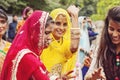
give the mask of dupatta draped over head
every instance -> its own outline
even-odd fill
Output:
[[[70,41],[70,30],[71,26],[70,17],[67,11],[61,8],[56,8],[58,9],[54,9],[52,12],[51,10],[50,16],[53,18],[54,22],[59,14],[64,14],[67,18],[67,23],[68,25],[67,30],[63,37],[66,39],[69,39]]]
[[[14,71],[16,71],[16,75],[15,76],[17,77],[17,80],[23,80],[28,80],[28,79],[36,68],[40,65],[45,69],[45,68],[40,61],[33,57],[31,57],[31,60],[35,62],[28,62],[30,61],[25,58],[26,60],[24,62],[20,62],[19,58],[18,61],[16,58],[16,56],[20,56],[18,55],[20,52],[24,51],[24,53],[24,54],[29,53],[33,54],[36,56],[34,57],[39,56],[42,51],[44,47],[43,44],[44,46],[44,40],[43,36],[44,34],[46,21],[48,16],[48,13],[44,12],[45,11],[36,10],[26,21],[24,25],[22,27],[18,34],[16,36],[8,52],[5,60],[4,63],[1,75],[1,79],[4,80],[16,80],[16,79],[13,79],[12,77],[15,65],[16,66],[18,66],[16,70]],[[16,59],[18,62],[18,64],[13,62],[15,62]],[[23,50],[27,49],[27,51],[26,51]],[[22,57],[25,57],[23,54]],[[32,59],[32,58],[35,59],[36,60],[33,60]],[[28,64],[26,67],[26,63]],[[21,66],[23,67],[20,67]]]
[[[88,29],[87,30],[88,26],[86,25],[86,21],[84,20],[85,16],[80,16],[78,19],[79,24],[80,28],[81,35],[80,39],[79,46],[80,47],[86,51],[89,52],[90,48],[90,44],[89,40]],[[85,53],[81,51],[79,53],[79,60],[81,64],[83,64],[85,56]]]
[[[59,74],[63,73],[63,74],[69,71],[73,70],[74,65],[73,61],[74,62],[76,57],[75,57],[68,61],[68,60],[72,55],[71,51],[70,50],[70,32],[71,24],[70,17],[67,11],[61,8],[56,8],[58,9],[53,9],[55,10],[51,11],[50,15],[54,21],[55,21],[58,15],[61,14],[65,15],[67,19],[67,23],[68,27],[67,25],[67,30],[65,34],[63,35],[63,39],[60,39],[60,42],[57,42],[57,39],[56,41],[53,35],[51,36],[53,40],[49,46],[47,47],[49,48],[44,49],[40,57],[42,61],[46,67],[48,71],[52,74],[57,73],[61,73]],[[62,65],[62,69],[61,67]]]

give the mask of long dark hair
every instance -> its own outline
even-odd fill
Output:
[[[115,77],[118,76],[120,80],[120,68],[119,66],[117,70],[114,68],[116,68],[115,64],[116,66],[116,53],[115,55],[116,51],[115,52],[116,48],[116,45],[113,44],[108,33],[108,31],[109,21],[112,20],[116,22],[120,23],[120,6],[115,6],[117,7],[114,7],[109,10],[107,15],[105,19],[105,26],[104,26],[101,38],[100,45],[98,49],[97,65],[99,67],[101,65],[103,67],[107,80],[114,80]]]
[[[7,15],[1,8],[0,11],[0,17],[5,19],[7,22],[8,18]]]
[[[6,12],[1,9],[0,10],[0,18],[2,18],[6,20],[7,23],[8,19]],[[2,39],[7,40],[6,31],[2,37]]]
[[[46,23],[45,29],[46,28],[51,24],[49,23],[54,23],[54,22],[51,16],[48,16]]]

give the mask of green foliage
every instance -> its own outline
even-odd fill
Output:
[[[43,10],[44,8],[45,7],[49,5],[44,1],[46,0],[25,0],[29,3],[26,5],[30,6],[35,9],[39,9]]]
[[[102,20],[104,19],[106,15],[108,10],[112,7],[120,4],[120,0],[0,0],[0,7],[1,5],[4,9],[8,10],[8,12],[12,14],[16,13],[20,15],[21,15],[21,13],[26,6],[29,6],[33,8],[33,9],[37,9],[44,10],[49,12],[54,9],[60,7],[66,9],[69,5],[74,4],[78,6],[78,4],[81,9],[79,15],[80,16],[88,16],[92,18],[94,20],[98,20],[102,19]]]
[[[85,16],[91,16],[91,15],[96,13],[96,8],[98,0],[83,0],[83,2],[84,6],[82,8],[80,12],[80,15]]]
[[[103,15],[97,14],[93,14],[91,17],[92,20],[95,21],[100,20],[104,20],[105,16]]]
[[[60,0],[59,3],[63,5],[66,5],[67,4],[67,0]]]
[[[94,14],[91,16],[94,20],[101,19],[103,20],[105,17],[109,9],[120,4],[120,0],[100,0],[97,4],[97,14]],[[98,18],[99,17],[101,18]]]
[[[0,5],[3,7],[7,10],[9,11],[7,12],[12,14],[16,13],[20,15],[23,9],[27,6],[29,6],[35,9],[37,9],[44,10],[49,12],[54,9],[60,7],[66,9],[69,5],[74,4],[79,5],[81,7],[85,6],[83,4],[83,0],[5,0],[7,1],[0,0]]]
[[[49,12],[54,9],[60,7],[61,7],[61,5],[58,0],[57,1],[56,3],[56,0],[46,0],[47,6],[44,7],[44,10]],[[62,9],[64,7],[63,5]]]
[[[7,8],[10,7],[10,4],[13,3],[17,2],[17,0],[0,0],[0,6],[4,8],[5,10],[9,9]]]

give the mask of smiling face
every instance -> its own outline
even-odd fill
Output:
[[[0,36],[3,36],[7,28],[7,23],[6,19],[0,17]]]
[[[68,24],[67,23],[67,17],[65,15],[59,14],[61,15],[58,15],[55,21],[55,25],[52,33],[55,39],[58,40],[62,37],[63,37],[63,36],[65,33],[67,29]]]
[[[51,39],[50,35],[52,31],[52,27],[54,27],[52,25],[54,24],[50,24],[45,30],[44,39],[44,48],[47,48],[52,41],[52,37]]]
[[[51,39],[50,34],[51,34],[53,30],[54,22],[51,17],[48,17],[48,19],[46,23],[45,31],[44,38],[44,48],[47,48],[52,41],[52,37]]]
[[[116,22],[112,20],[110,20],[109,23],[108,29],[108,33],[110,37],[113,44],[118,45],[120,44],[120,23]]]

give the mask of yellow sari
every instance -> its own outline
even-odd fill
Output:
[[[53,42],[47,47],[49,48],[44,49],[40,57],[40,58],[46,67],[49,72],[54,74],[55,73],[59,73],[60,76],[62,74],[60,73],[65,73],[71,70],[73,70],[74,66],[75,68],[76,54],[71,53],[70,48],[70,30],[71,24],[69,15],[66,10],[59,8],[54,10],[53,10],[50,15],[53,19],[55,22],[56,17],[60,14],[62,14],[66,15],[68,24],[68,28],[66,32],[62,38],[61,37],[60,42],[56,41],[54,37],[53,37],[51,33],[51,37],[53,38]]]
[[[12,43],[6,42],[8,41],[3,41],[3,42],[5,45],[3,49],[0,49],[0,74],[1,72],[2,67],[5,57],[5,56],[7,52],[8,51],[11,44]]]

